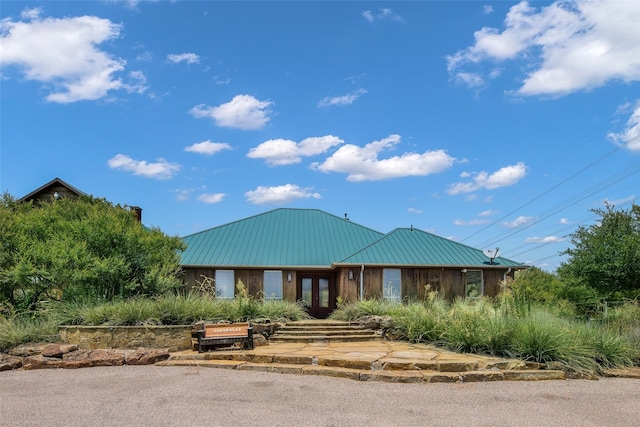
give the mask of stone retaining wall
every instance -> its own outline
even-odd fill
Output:
[[[165,348],[171,351],[178,351],[190,349],[192,345],[191,340],[192,325],[178,325],[174,326],[61,326],[59,332],[62,342],[77,345],[80,349],[135,348],[143,347],[156,348]]]

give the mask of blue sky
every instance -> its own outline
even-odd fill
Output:
[[[142,206],[144,224],[159,227],[168,234],[182,236],[280,207],[317,208],[382,232],[412,226],[482,249],[500,247],[500,255],[552,271],[564,260],[558,254],[570,246],[569,233],[596,220],[591,210],[608,203],[628,210],[640,191],[640,1],[543,2],[471,1],[310,2],[108,1],[1,2],[1,78],[0,189],[19,198],[57,176],[85,192],[121,204]]]

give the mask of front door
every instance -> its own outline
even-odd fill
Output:
[[[298,275],[299,279],[298,284],[298,299],[303,301],[309,315],[315,318],[326,318],[335,308],[335,293],[333,287],[332,276],[329,274],[316,274],[302,273]]]

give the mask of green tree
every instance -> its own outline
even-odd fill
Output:
[[[624,296],[632,297],[639,294],[640,290],[640,206],[635,205],[629,210],[616,210],[614,206],[607,205],[605,209],[597,209],[593,210],[599,217],[595,224],[588,226],[581,226],[571,235],[573,247],[563,252],[570,257],[557,271],[564,280],[585,285],[595,290],[603,297],[612,298]]]
[[[86,196],[75,199],[63,199],[37,204],[16,202],[13,197],[5,193],[0,201],[0,299],[20,308],[33,309],[38,301],[44,298],[64,299],[82,298],[111,300],[115,297],[128,297],[136,295],[157,295],[182,285],[179,276],[179,252],[185,248],[182,239],[167,236],[158,229],[150,229],[141,225],[130,210],[102,199]]]

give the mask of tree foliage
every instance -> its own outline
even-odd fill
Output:
[[[111,300],[115,297],[128,297],[136,295],[156,295],[181,285],[179,278],[179,251],[185,248],[181,239],[165,235],[158,229],[149,229],[141,225],[129,209],[92,196],[83,196],[77,199],[60,199],[35,205],[31,203],[19,203],[6,192],[0,201],[0,302],[5,301],[18,308],[33,309],[38,301],[44,298],[65,299],[82,298]]]
[[[558,272],[563,279],[585,285],[596,290],[602,297],[609,297],[634,296],[640,294],[640,206],[634,204],[630,210],[616,210],[613,206],[607,205],[605,209],[597,209],[593,210],[599,217],[598,221],[590,226],[582,226],[571,236],[573,247],[563,252],[571,257],[559,268]]]

